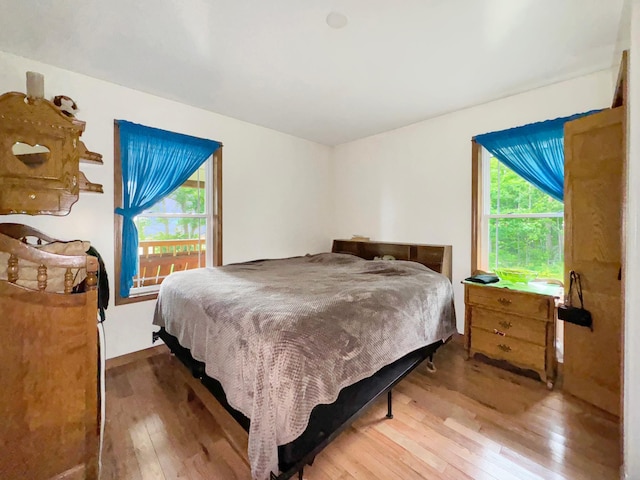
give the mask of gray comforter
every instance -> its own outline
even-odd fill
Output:
[[[305,430],[314,405],[334,402],[341,389],[371,375],[384,366],[421,347],[447,338],[455,332],[452,286],[447,278],[417,263],[402,261],[367,261],[351,255],[325,253],[285,259],[266,260],[173,273],[161,285],[154,322],[178,338],[182,345],[190,349],[193,357],[206,363],[206,373],[222,383],[230,405],[251,419],[248,453],[254,480],[268,479],[270,470],[277,473],[277,446],[291,442]]]

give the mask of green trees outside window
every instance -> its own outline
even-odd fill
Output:
[[[485,226],[488,237],[488,266],[493,271],[505,268],[527,270],[539,273],[537,277],[563,279],[563,237],[564,229],[563,204],[541,191],[494,158],[489,159],[489,182],[490,192],[488,204],[485,208]]]

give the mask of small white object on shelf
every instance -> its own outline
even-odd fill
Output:
[[[44,98],[44,75],[40,73],[28,71],[26,72],[27,90],[27,96],[31,98],[38,99]]]

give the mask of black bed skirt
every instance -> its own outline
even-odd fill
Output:
[[[401,380],[423,361],[432,355],[444,342],[440,341],[414,351],[391,364],[384,367],[373,375],[342,389],[335,403],[318,405],[312,410],[307,428],[299,437],[287,444],[278,447],[279,467],[282,473],[277,479],[282,480],[288,479],[307,464],[311,463],[317,454],[357,418],[380,396],[388,392]],[[188,349],[181,346],[176,338],[161,328],[158,335],[178,358],[191,370],[193,376],[200,379],[203,384],[248,433],[251,421],[240,412],[232,408],[228,403],[223,388],[218,381],[206,375],[204,363],[193,359]]]

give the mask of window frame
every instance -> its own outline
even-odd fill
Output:
[[[557,218],[564,217],[564,212],[560,213],[497,214],[490,213],[490,181],[488,173],[489,169],[490,153],[474,140],[472,140],[472,236],[471,267],[472,274],[492,271],[488,264],[489,250],[488,246],[489,236],[489,220],[493,218]]]
[[[211,182],[213,189],[207,189],[206,202],[214,202],[211,211],[212,220],[207,230],[207,265],[222,266],[222,152],[223,148],[222,143],[209,161],[211,165],[207,179]],[[116,306],[157,299],[158,291],[133,293],[128,297],[121,297],[120,292],[123,216],[114,213],[114,279],[115,289],[114,302]],[[122,169],[120,150],[119,124],[114,120],[114,209],[122,208],[123,194]],[[208,248],[210,243],[213,243],[212,248]]]

